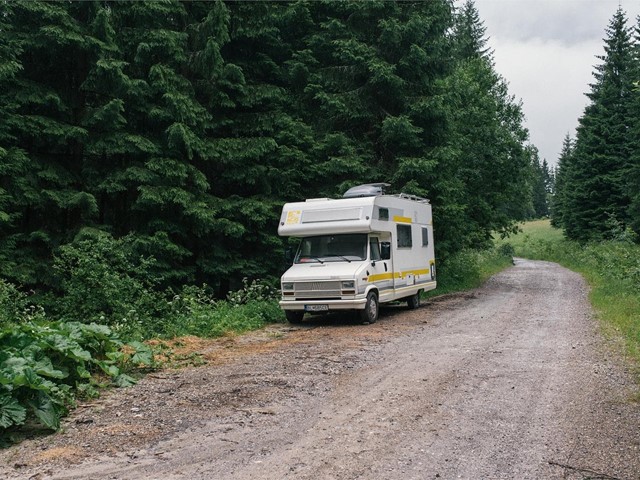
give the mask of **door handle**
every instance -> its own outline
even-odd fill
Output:
[[[386,262],[384,262],[385,273],[386,272],[388,271]]]

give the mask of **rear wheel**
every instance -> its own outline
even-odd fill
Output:
[[[419,308],[420,304],[420,292],[417,293],[407,298],[407,302],[409,309],[415,309]]]
[[[371,292],[367,295],[367,299],[364,310],[360,311],[360,319],[363,324],[372,324],[376,322],[378,318],[379,310],[378,296],[375,292]]]
[[[285,315],[289,323],[296,324],[300,323],[303,321],[304,313],[303,311],[293,310],[285,310]]]

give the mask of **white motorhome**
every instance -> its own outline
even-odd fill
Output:
[[[405,194],[385,195],[382,189],[388,184],[368,184],[352,188],[340,199],[313,199],[284,205],[278,229],[279,235],[302,238],[292,264],[281,278],[282,297],[280,304],[291,324],[301,322],[305,312],[316,313],[337,310],[357,310],[363,323],[374,323],[378,317],[379,304],[399,300],[405,300],[412,309],[420,305],[420,292],[436,289],[436,278],[431,205],[427,199]]]

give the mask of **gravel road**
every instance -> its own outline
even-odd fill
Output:
[[[114,391],[89,406],[79,408],[66,420],[63,434],[35,437],[0,453],[0,477],[40,479],[342,479],[640,479],[640,393],[614,339],[604,340],[588,304],[586,286],[581,277],[553,263],[516,259],[515,266],[492,278],[484,287],[464,294],[439,297],[413,312],[401,306],[383,309],[379,323],[364,326],[336,317],[315,317],[299,326],[275,325],[255,334],[213,342],[202,346],[208,365],[152,374],[132,388]]]

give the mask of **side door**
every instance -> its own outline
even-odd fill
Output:
[[[392,263],[390,238],[378,235],[370,235],[369,240],[369,259],[370,263],[367,267],[369,282],[375,284],[379,292],[380,299],[381,303],[392,299],[394,288],[394,283]]]

